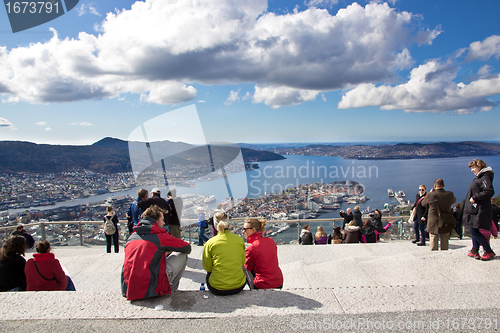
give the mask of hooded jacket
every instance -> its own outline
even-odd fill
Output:
[[[313,245],[313,238],[312,234],[309,230],[303,229],[302,230],[299,237],[299,244],[306,245]]]
[[[262,237],[262,232],[259,231],[254,233],[248,237],[247,242],[252,244],[246,248],[246,254],[245,267],[248,271],[252,272],[255,277],[254,282],[255,286],[260,289],[264,289],[277,288],[283,285],[283,276],[278,264],[277,247],[273,239],[268,237]]]
[[[466,226],[474,228],[481,228],[487,230],[491,230],[492,213],[491,198],[494,194],[493,183],[494,173],[490,166],[479,171],[475,178],[473,180],[471,184],[465,200],[465,204],[463,214],[463,222]],[[471,196],[475,200],[475,205],[470,202]]]
[[[33,259],[29,259],[26,263],[25,270],[27,286],[26,291],[50,291],[65,290],[68,284],[68,278],[62,268],[58,259],[55,259],[55,255],[49,252],[47,253],[33,253]]]
[[[143,218],[134,228],[134,232],[129,238],[125,247],[125,258],[122,270],[121,284],[122,294],[128,300],[134,300],[169,294],[172,293],[166,272],[166,263],[165,252],[171,251],[189,254],[191,250],[190,244],[180,239],[173,237],[162,228],[160,228],[155,220],[151,218]]]

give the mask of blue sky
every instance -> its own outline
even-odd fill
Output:
[[[76,8],[55,20],[22,32],[12,33],[5,9],[0,11],[0,140],[15,140],[56,144],[89,144],[108,136],[126,140],[135,128],[154,118],[186,106],[195,105],[206,140],[213,142],[267,143],[272,142],[395,142],[479,140],[500,141],[499,121],[500,81],[500,27],[497,16],[500,11],[500,1],[393,0],[386,2],[328,0],[278,1],[205,0],[91,1],[80,0]],[[181,136],[169,130],[163,137],[174,141]]]

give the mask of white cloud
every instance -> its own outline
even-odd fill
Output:
[[[76,9],[78,16],[81,16],[87,14],[87,13],[98,16],[102,16],[98,11],[96,8],[94,3],[89,3],[91,4],[82,4],[78,7]]]
[[[330,8],[338,4],[339,0],[308,0],[310,1],[305,1],[305,5],[309,7],[315,7],[317,8],[322,7],[326,7]]]
[[[315,98],[318,92],[343,89],[364,83],[379,82],[394,77],[397,70],[411,67],[413,61],[408,49],[413,43],[428,44],[440,33],[440,29],[414,31],[415,27],[412,14],[395,10],[385,3],[371,3],[363,7],[355,3],[331,15],[325,10],[312,7],[304,11],[278,15],[267,11],[267,1],[210,0],[200,1],[180,0],[174,3],[162,0],[137,1],[130,9],[108,13],[100,28],[101,33],[97,36],[81,32],[76,39],[59,39],[56,32],[49,41],[11,49],[0,47],[0,93],[8,94],[10,101],[27,101],[31,103],[48,103],[119,97],[123,93],[138,93],[143,101],[160,104],[177,104],[196,98],[197,90],[189,84],[198,83],[203,85],[250,83],[255,84],[254,102],[261,101],[274,107],[298,104]]]
[[[93,126],[93,124],[88,122],[73,122],[75,123],[71,123],[68,125],[73,126],[77,125],[84,126]]]
[[[223,104],[228,105],[230,105],[237,102],[239,103],[240,99],[239,94],[239,90],[237,91],[230,91],[230,93],[227,99]]]
[[[12,123],[7,120],[8,119],[0,118],[0,127],[13,127]]]
[[[42,122],[37,122],[36,125],[39,126],[43,126],[47,124],[47,122],[41,121]]]
[[[44,131],[52,131],[52,128],[48,127],[44,129],[46,130]]]
[[[500,36],[496,35],[492,35],[483,41],[477,41],[470,44],[469,51],[465,59],[465,61],[483,60],[484,61],[494,57],[498,60],[500,57]]]
[[[362,84],[344,94],[338,105],[339,109],[373,106],[378,106],[384,110],[402,109],[408,112],[439,112],[454,111],[459,114],[466,114],[478,111],[488,111],[497,105],[486,97],[500,94],[500,79],[498,75],[474,81],[468,84],[453,82],[456,77],[457,68],[452,63],[443,63],[436,60],[431,60],[425,64],[413,69],[408,82],[394,87],[386,85],[376,86],[372,83]]]
[[[204,100],[198,100],[198,103],[206,103],[206,101]]]

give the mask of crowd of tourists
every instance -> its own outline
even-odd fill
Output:
[[[151,198],[147,190],[139,190],[137,199],[131,204],[127,214],[130,234],[124,249],[125,257],[121,275],[121,293],[129,300],[141,299],[168,294],[177,290],[191,251],[191,245],[180,238],[180,217],[183,201],[176,197],[175,189],[169,192],[167,200],[163,199],[159,188],[151,190]],[[224,296],[239,293],[247,284],[250,289],[281,289],[283,285],[283,275],[279,266],[277,248],[273,239],[265,236],[267,220],[248,217],[243,226],[243,238],[230,231],[231,223],[226,213],[219,206],[211,217],[207,218],[203,210],[199,208],[199,246],[203,246],[202,263],[206,273],[205,281],[208,288],[213,294]],[[467,226],[472,240],[472,248],[468,254],[472,259],[491,260],[495,255],[489,244],[490,237],[497,234],[500,209],[493,204],[493,171],[480,158],[468,163],[475,176],[467,193],[464,205],[457,204],[453,193],[444,189],[445,185],[442,179],[435,180],[433,187],[427,194],[426,185],[421,185],[411,212],[411,220],[414,224],[415,236],[413,243],[423,247],[429,233],[431,250],[448,250],[451,230],[455,229],[462,239],[462,224]],[[21,227],[5,241],[0,251],[0,291],[76,290],[75,286],[51,251],[50,243],[44,240],[34,245],[34,239]],[[383,224],[381,211],[376,209],[364,222],[358,206],[339,212],[344,219],[342,227],[334,225],[333,233],[328,236],[322,226],[318,226],[316,233],[312,234],[310,225],[303,225],[298,242],[304,245],[319,245],[345,243],[376,243],[381,235],[390,228],[391,223]],[[107,207],[107,212],[103,219],[103,226],[106,237],[106,251],[110,253],[113,244],[115,253],[119,253],[118,238],[118,220],[111,207]],[[33,246],[37,250],[27,262],[24,257],[27,249]],[[212,230],[212,238],[204,236],[210,225]],[[483,254],[478,253],[482,246]]]

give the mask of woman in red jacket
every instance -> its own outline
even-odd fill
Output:
[[[252,275],[249,280],[253,280],[255,289],[263,289],[282,288],[283,284],[283,276],[278,264],[277,247],[273,239],[268,237],[262,237],[265,230],[266,220],[260,220],[253,218],[248,218],[244,224],[244,236],[251,245],[246,248],[246,252],[245,269]]]
[[[50,252],[51,247],[49,241],[41,241],[36,246],[37,253],[32,254],[34,258],[28,260],[25,266],[25,270],[27,286],[26,291],[52,291],[61,290],[74,291],[75,287],[71,279],[66,275],[61,266],[59,260],[55,259],[54,254]]]

